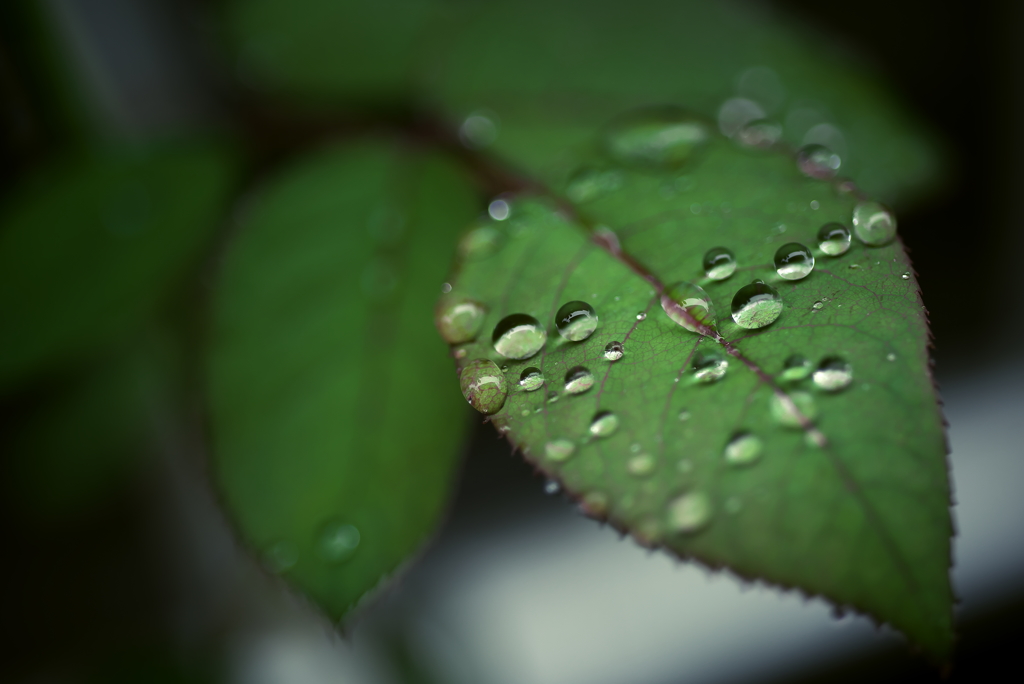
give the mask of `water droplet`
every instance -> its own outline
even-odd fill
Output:
[[[559,462],[564,462],[574,455],[576,447],[574,443],[566,439],[556,439],[546,443],[545,448],[545,454],[548,460]]]
[[[436,325],[442,337],[450,344],[460,344],[474,340],[478,335],[483,323],[486,311],[483,306],[477,302],[465,298],[447,301],[442,300],[439,313],[436,319]]]
[[[760,105],[750,99],[742,98],[731,98],[722,103],[719,109],[717,118],[720,132],[727,137],[735,137],[748,123],[765,118],[765,112]]]
[[[624,356],[624,348],[622,343],[617,341],[612,341],[607,344],[604,350],[604,356],[607,361],[616,361],[620,359]]]
[[[893,240],[896,234],[897,223],[893,214],[879,203],[871,201],[865,201],[857,204],[853,213],[853,221],[854,231],[859,239],[865,244],[871,246],[882,246]]]
[[[818,210],[820,207],[820,203],[816,200],[812,200],[809,204],[810,208],[813,210]]]
[[[902,279],[905,280],[909,280],[911,276],[909,272],[904,272],[901,276]]]
[[[825,146],[817,144],[812,144],[803,146],[799,151],[797,157],[797,164],[799,169],[803,174],[816,179],[827,180],[834,177],[841,165],[841,160],[839,156]]]
[[[587,368],[580,366],[569,369],[565,376],[565,389],[568,393],[576,395],[587,391],[594,385],[594,376]]]
[[[446,282],[442,284],[441,290],[443,294],[451,293],[452,289],[452,285],[450,283]]]
[[[555,316],[555,323],[558,333],[568,341],[577,342],[587,339],[598,327],[598,317],[593,308],[588,303],[581,301],[571,301],[561,306]]]
[[[589,427],[590,433],[597,437],[607,437],[611,435],[618,429],[619,423],[619,419],[617,415],[610,411],[599,411],[594,417]]]
[[[464,146],[471,149],[479,149],[489,146],[496,140],[498,133],[497,117],[493,113],[484,111],[478,111],[470,114],[463,122],[459,130],[459,137]]]
[[[812,253],[807,247],[799,243],[791,242],[780,247],[776,252],[774,258],[774,264],[779,276],[787,280],[799,280],[810,274],[814,267],[815,261]]]
[[[536,390],[543,386],[545,379],[541,371],[535,367],[528,367],[522,371],[519,381],[520,387],[526,391],[531,392]]]
[[[690,331],[702,334],[709,330],[716,330],[715,314],[711,298],[701,287],[685,281],[670,285],[661,297],[661,306],[670,319],[679,325]]]
[[[733,436],[724,449],[724,458],[729,464],[739,466],[749,465],[760,459],[763,449],[763,443],[760,438],[750,433],[742,432]]]
[[[811,394],[801,391],[794,391],[787,395],[788,399],[773,393],[770,399],[770,411],[773,418],[782,426],[799,429],[803,427],[801,416],[810,422],[814,421],[818,413],[816,404]]]
[[[695,359],[693,363],[693,370],[696,380],[702,383],[712,383],[717,381],[725,376],[728,366],[728,360],[715,354],[700,354]]]
[[[783,129],[779,123],[766,119],[762,119],[751,122],[742,128],[734,137],[739,143],[747,147],[762,149],[772,148],[782,137]]]
[[[605,145],[609,155],[621,163],[639,167],[672,168],[685,164],[710,138],[710,132],[705,124],[676,108],[665,107],[636,111],[618,119],[609,126],[605,134]]]
[[[602,517],[607,513],[609,501],[607,497],[603,492],[589,492],[580,500],[580,507],[585,514],[595,517]]]
[[[472,229],[463,236],[459,243],[459,252],[466,259],[479,259],[487,257],[495,253],[500,246],[502,239],[502,234],[494,227],[490,225],[484,225]]]
[[[465,348],[461,348],[456,350],[454,355],[456,359],[461,359],[465,358],[468,354],[468,350]]]
[[[685,422],[691,418],[691,412],[687,410],[683,410],[679,413],[678,418],[680,422]]]
[[[622,186],[623,180],[622,173],[616,170],[606,170],[589,167],[585,167],[575,172],[569,181],[567,192],[569,199],[577,203],[584,203],[595,200],[600,197],[615,191]]]
[[[492,335],[492,342],[495,350],[505,358],[516,360],[527,359],[539,352],[546,342],[547,333],[537,320],[531,316],[519,313],[506,316],[496,326]]]
[[[728,249],[724,247],[716,247],[707,251],[703,258],[702,264],[707,277],[713,280],[724,280],[731,276],[735,271],[737,267],[737,263],[734,254]]]
[[[637,321],[642,321],[646,319],[647,315],[646,312],[639,312],[636,316]]]
[[[511,210],[509,203],[503,199],[494,199],[488,206],[488,213],[493,220],[500,221],[504,221],[509,217]]]
[[[297,563],[298,557],[298,550],[293,544],[287,541],[279,541],[270,545],[266,550],[264,554],[264,563],[269,571],[275,573],[282,573],[290,569]]]
[[[523,409],[521,412],[521,416],[524,417],[528,417],[531,413],[529,409]]]
[[[318,555],[324,560],[334,563],[346,560],[353,555],[360,543],[360,532],[355,526],[339,521],[333,521],[324,525],[319,537],[317,547]]]
[[[731,305],[732,318],[740,326],[747,329],[757,329],[769,325],[779,318],[784,308],[783,300],[776,289],[760,281],[755,281],[739,289],[734,296]]]
[[[692,491],[675,498],[669,503],[667,513],[667,523],[670,529],[677,533],[688,534],[696,532],[704,528],[710,523],[712,516],[712,509],[709,497],[702,492]]]
[[[475,359],[465,366],[460,375],[460,384],[463,395],[474,409],[486,415],[494,414],[501,409],[504,404],[507,393],[507,382],[501,371],[495,363],[486,359]]]
[[[553,390],[548,392],[547,399],[547,403],[551,404],[557,402],[559,398],[559,394]]]
[[[555,495],[561,492],[561,486],[557,481],[549,479],[545,482],[544,486],[544,490],[545,494],[551,495]]]
[[[891,362],[895,361],[897,357],[898,356],[894,353],[891,352],[887,354],[886,359]]]
[[[821,301],[817,301],[812,304],[812,308],[816,310],[820,310],[824,305]]]
[[[644,477],[651,474],[655,470],[656,464],[655,458],[651,455],[646,453],[642,453],[632,457],[627,463],[627,471],[631,474],[640,477]]]
[[[853,378],[851,365],[840,357],[832,356],[822,360],[818,367],[813,373],[813,380],[816,386],[823,390],[832,392],[842,390],[850,384]]]
[[[809,376],[813,370],[813,366],[810,360],[803,356],[798,354],[793,354],[786,359],[783,365],[783,369],[779,376],[781,381],[788,382],[792,382],[802,380]]]
[[[819,247],[827,256],[838,256],[843,254],[848,251],[851,243],[851,234],[848,228],[842,224],[837,222],[832,222],[823,225],[819,230],[817,236],[819,243]]]

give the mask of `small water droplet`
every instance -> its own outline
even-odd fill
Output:
[[[782,138],[783,128],[779,123],[766,119],[760,119],[749,123],[739,130],[734,137],[740,144],[750,148],[765,149],[771,148]]]
[[[661,306],[670,319],[687,330],[701,334],[709,330],[716,330],[715,314],[711,298],[702,288],[686,281],[682,281],[669,286],[661,297]]]
[[[847,267],[850,269],[859,269],[860,267],[860,265],[855,263],[853,264],[851,264]]]
[[[568,371],[565,376],[565,389],[568,393],[576,395],[587,391],[594,385],[594,376],[587,368],[580,366],[576,366]]]
[[[762,107],[752,100],[744,98],[730,98],[722,103],[719,109],[717,118],[720,132],[727,137],[734,137],[750,123],[765,118],[765,112]]]
[[[483,306],[477,302],[464,298],[448,301],[442,300],[435,322],[442,337],[450,344],[460,344],[474,340],[478,335],[483,323],[486,311]]]
[[[589,427],[590,433],[597,437],[607,437],[614,433],[618,428],[619,424],[619,419],[617,415],[610,411],[599,411],[594,417]]]
[[[530,414],[532,412],[528,409],[524,409],[520,412],[522,417],[528,417]]]
[[[636,316],[637,321],[642,321],[646,319],[647,315],[646,312],[639,312]]]
[[[496,326],[492,334],[492,342],[495,350],[505,358],[516,360],[527,359],[539,352],[546,342],[547,334],[545,330],[535,318],[526,314],[512,314],[502,319]]]
[[[742,510],[742,501],[739,497],[731,496],[725,501],[724,508],[727,513],[734,515],[738,513]]]
[[[545,448],[545,454],[548,460],[556,462],[563,462],[572,457],[576,449],[575,444],[569,440],[565,439],[556,439],[546,443]]]
[[[886,359],[891,362],[895,361],[897,357],[898,356],[894,353],[891,352],[887,354]]]
[[[441,290],[443,294],[451,293],[452,289],[452,285],[450,283],[446,282],[442,284]]]
[[[669,503],[667,513],[667,524],[672,531],[677,533],[688,534],[696,532],[704,528],[710,523],[712,516],[712,510],[710,498],[701,491],[692,491],[677,497]]]
[[[569,199],[577,203],[585,203],[595,200],[620,188],[623,182],[623,177],[621,171],[600,169],[591,167],[584,167],[573,174],[569,181],[567,192]]]
[[[733,436],[724,449],[724,458],[729,464],[739,466],[749,465],[760,459],[763,449],[763,444],[760,438],[750,433],[742,432]]]
[[[500,367],[503,372],[508,371],[509,367],[509,365],[508,364],[504,364]]]
[[[687,410],[683,410],[678,414],[678,418],[680,422],[685,422],[691,418],[691,412]]]
[[[279,541],[270,545],[266,550],[264,554],[264,563],[268,570],[276,574],[283,573],[296,565],[298,558],[298,551],[294,544],[287,541]]]
[[[593,517],[602,517],[607,513],[609,501],[605,493],[593,491],[584,495],[580,502],[580,508],[586,514]]]
[[[511,212],[511,207],[507,201],[499,198],[492,201],[488,206],[488,213],[492,219],[499,221],[503,221],[507,219]]]
[[[501,371],[495,363],[487,359],[475,359],[465,366],[460,375],[460,384],[463,395],[474,409],[486,415],[494,414],[501,409],[504,404],[507,393],[507,382]]]
[[[824,146],[817,143],[803,146],[799,151],[797,157],[797,164],[800,171],[804,174],[815,179],[828,180],[835,176],[841,165],[841,160],[839,156]]]
[[[502,234],[492,225],[482,225],[472,229],[463,236],[459,243],[459,253],[466,259],[481,259],[492,255],[499,250],[502,240]]]
[[[902,279],[905,280],[909,280],[911,276],[909,272],[904,272],[901,276]]]
[[[850,364],[840,357],[832,356],[822,360],[818,367],[813,373],[813,380],[816,386],[823,390],[833,392],[841,390],[848,386],[853,380],[852,368]]]
[[[497,118],[492,112],[478,111],[470,114],[463,122],[459,130],[459,137],[464,146],[470,149],[481,149],[494,143],[498,135],[498,129]]]
[[[604,350],[604,358],[609,361],[616,361],[620,359],[624,356],[624,348],[622,343],[617,341],[612,341],[607,344]]]
[[[793,354],[786,359],[783,365],[783,369],[779,376],[781,381],[788,382],[792,382],[802,380],[808,377],[811,373],[813,369],[813,365],[810,360],[803,356],[798,354]]]
[[[693,372],[697,381],[706,384],[718,381],[725,376],[728,366],[728,361],[724,358],[715,354],[699,354],[695,359],[693,363]]]
[[[820,207],[820,203],[816,200],[812,200],[809,204],[810,208],[813,210],[818,210]]]
[[[544,486],[544,490],[545,494],[550,495],[555,495],[561,493],[561,487],[559,483],[554,480],[550,479],[545,482]]]
[[[778,291],[774,288],[760,281],[755,281],[739,289],[734,296],[731,305],[731,314],[734,321],[743,328],[750,329],[757,329],[769,325],[779,318],[784,308],[784,303]]]
[[[621,163],[635,166],[661,169],[678,167],[692,158],[696,152],[710,140],[710,132],[704,123],[676,108],[665,107],[636,111],[620,118],[611,124],[605,132],[605,146],[610,156]]]
[[[559,393],[551,389],[547,396],[547,403],[551,404],[557,402],[559,398]]]
[[[781,246],[776,252],[774,258],[774,264],[779,276],[787,280],[799,280],[810,274],[814,267],[815,261],[812,253],[807,247],[799,243],[793,242]]]
[[[803,427],[801,416],[809,422],[813,422],[818,413],[816,404],[811,394],[801,391],[795,391],[788,394],[786,398],[773,393],[770,399],[770,414],[781,426],[798,429]]]
[[[880,203],[872,201],[864,201],[857,204],[853,212],[853,221],[854,231],[859,239],[865,244],[871,246],[882,246],[895,239],[897,223],[894,215]]]
[[[641,453],[629,459],[627,463],[627,471],[631,474],[638,477],[644,477],[650,475],[655,470],[656,464],[656,460],[652,455],[645,453]]]
[[[823,302],[819,301],[817,301],[812,304],[812,308],[816,310],[820,310],[824,306]]]
[[[361,538],[359,530],[353,525],[339,521],[331,521],[324,525],[319,536],[317,548],[318,555],[324,560],[333,563],[341,562],[351,557],[355,552],[360,543]]]
[[[528,392],[535,391],[543,386],[545,379],[540,369],[533,367],[528,367],[521,372],[519,383],[521,388]]]
[[[735,271],[737,267],[737,263],[733,252],[724,247],[714,247],[706,252],[703,258],[702,263],[706,276],[713,280],[724,280],[731,276]]]
[[[455,351],[455,359],[461,359],[465,358],[468,354],[468,350],[465,348],[461,348]]]
[[[568,341],[577,342],[587,339],[598,327],[598,317],[592,306],[582,301],[571,301],[561,306],[555,316],[555,325],[559,334]]]
[[[642,450],[642,446],[638,443],[633,443],[630,447],[630,451],[633,453],[638,453]]]
[[[819,230],[817,235],[818,245],[822,252],[829,256],[838,256],[843,254],[848,251],[851,243],[851,234],[848,228],[842,224],[837,222],[832,222],[823,225]]]

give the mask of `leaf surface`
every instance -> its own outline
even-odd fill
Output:
[[[850,227],[858,192],[852,185],[815,180],[802,175],[789,155],[744,149],[718,135],[677,170],[611,166],[618,180],[577,205],[527,197],[512,203],[511,217],[487,227],[499,237],[484,243],[470,234],[462,244],[491,246],[468,251],[447,301],[475,300],[488,310],[477,339],[456,347],[461,369],[482,358],[502,366],[510,393],[492,420],[531,462],[561,484],[590,513],[650,544],[748,578],[796,588],[892,624],[936,657],[947,655],[952,639],[949,490],[942,423],[929,370],[926,316],[906,254],[898,241],[872,248],[855,239],[847,253],[830,258],[817,248],[820,226],[835,221]],[[698,335],[677,324],[663,311],[658,294],[680,280],[703,286],[715,305],[718,337]],[[526,360],[506,359],[494,349],[492,331],[509,314],[526,314],[539,320],[549,336],[543,350]],[[731,318],[733,295],[757,278],[777,289],[785,308],[767,328],[744,329]],[[852,366],[852,384],[830,392],[811,376],[787,380],[783,372],[791,355],[804,355],[814,367],[836,356]],[[569,342],[555,331],[555,315],[561,306],[576,299],[591,304],[599,319],[598,329],[585,341]],[[772,261],[776,249],[790,240],[810,246],[818,262],[808,277],[793,281],[780,278]],[[706,278],[701,257],[714,246],[733,250],[739,269],[719,282]],[[530,392],[518,383],[531,367],[543,373],[545,386]],[[624,355],[613,362],[604,355],[607,345],[621,342]],[[592,374],[592,386],[578,383],[580,367]],[[716,382],[707,369],[726,370]]]
[[[444,158],[383,140],[328,149],[301,160],[257,191],[225,260],[217,292],[208,367],[214,450],[214,475],[243,540],[335,619],[420,547],[436,526],[449,495],[466,411],[430,316],[450,259],[455,236],[477,211],[477,199],[463,174]]]

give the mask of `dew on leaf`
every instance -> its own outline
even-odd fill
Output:
[[[814,267],[815,261],[810,249],[800,243],[792,242],[780,247],[776,252],[774,258],[774,264],[779,276],[787,280],[799,280],[810,274]]]
[[[498,135],[498,127],[495,116],[489,112],[477,111],[466,117],[459,129],[459,137],[464,146],[470,149],[481,149],[494,143]]]
[[[595,380],[593,375],[590,370],[582,366],[576,366],[567,371],[565,378],[565,389],[568,393],[576,395],[588,391],[593,385]]]
[[[639,312],[636,316],[637,321],[641,321],[645,320],[647,315],[646,312]]]
[[[734,435],[726,445],[723,454],[725,461],[731,465],[742,466],[751,464],[760,459],[763,449],[763,443],[761,439],[750,433],[745,432]]]
[[[584,203],[592,201],[613,192],[621,187],[623,182],[622,173],[614,169],[608,170],[589,167],[585,167],[575,172],[568,182],[567,193],[569,199],[577,203]]]
[[[701,334],[706,330],[716,330],[715,313],[711,298],[702,288],[686,281],[682,281],[669,286],[661,297],[661,306],[670,319],[687,330]]]
[[[443,294],[446,294],[451,292],[452,290],[452,286],[449,282],[444,282],[442,285],[441,290]]]
[[[480,259],[494,254],[501,245],[502,235],[493,225],[483,225],[474,228],[465,234],[459,242],[458,250],[462,257],[468,259]]]
[[[707,277],[713,280],[724,280],[731,276],[735,271],[737,267],[737,263],[734,255],[732,251],[724,247],[715,247],[708,250],[704,255],[702,262],[703,269]]]
[[[635,456],[631,457],[627,463],[627,471],[634,476],[643,477],[649,475],[655,470],[656,464],[656,459],[651,455],[646,453],[642,453]]]
[[[904,272],[901,276],[902,279],[905,280],[909,280],[910,278],[910,273],[908,272]]]
[[[710,498],[704,493],[699,491],[692,491],[675,498],[668,505],[666,522],[670,530],[677,533],[686,534],[694,533],[701,530],[711,522],[712,510]]]
[[[799,354],[792,354],[784,362],[782,371],[779,376],[781,381],[790,382],[802,380],[808,377],[811,373],[813,369],[813,365],[811,361],[805,357]]]
[[[585,514],[596,517],[603,517],[607,512],[609,503],[608,498],[603,492],[592,491],[584,495],[580,502],[580,508]]]
[[[725,376],[728,366],[728,360],[716,354],[700,354],[695,359],[693,363],[693,370],[694,376],[698,382],[707,384],[717,382]]]
[[[567,439],[556,439],[546,443],[545,448],[545,454],[548,460],[556,462],[563,462],[572,457],[575,452],[576,448],[574,443]]]
[[[503,221],[507,219],[511,212],[511,207],[507,201],[499,198],[492,201],[488,206],[488,213],[492,219],[499,221]]]
[[[462,392],[468,403],[476,410],[486,415],[494,414],[501,409],[504,404],[507,394],[507,382],[502,372],[495,363],[487,359],[474,359],[462,371],[460,375],[460,384]]]
[[[561,487],[559,483],[554,480],[550,479],[545,482],[543,487],[545,494],[550,495],[555,495],[561,492]]]
[[[607,344],[603,352],[605,360],[612,361],[616,361],[620,359],[624,356],[624,348],[622,343],[617,341],[612,341]]]
[[[743,328],[750,329],[756,329],[764,327],[774,322],[781,314],[784,308],[784,303],[778,291],[774,288],[760,281],[754,281],[738,290],[734,296],[731,305],[731,314],[734,321]]]
[[[719,128],[723,135],[730,137],[734,137],[751,122],[765,118],[765,112],[759,104],[749,99],[736,97],[728,99],[719,107],[717,119]]]
[[[522,371],[519,381],[519,386],[527,392],[532,392],[542,387],[545,381],[545,379],[540,369],[533,367],[528,367]]]
[[[652,108],[634,112],[618,119],[607,128],[604,139],[606,150],[612,158],[626,165],[659,169],[677,168],[692,158],[697,150],[703,147],[710,138],[710,132],[703,122],[676,108]]]
[[[815,385],[823,390],[832,392],[841,390],[848,386],[853,380],[852,367],[847,361],[837,356],[830,356],[822,360],[817,369],[814,370],[812,378]]]
[[[820,310],[824,306],[823,302],[819,301],[817,301],[812,304],[812,308],[815,310]]]
[[[467,348],[461,348],[456,350],[454,355],[456,359],[461,359],[465,358],[468,354]]]
[[[857,204],[853,212],[853,221],[854,231],[859,240],[869,246],[882,246],[893,240],[896,234],[896,220],[893,214],[880,203],[872,201],[863,201]]]
[[[559,394],[553,390],[548,392],[547,399],[547,403],[551,404],[557,402],[559,398]]]
[[[555,316],[555,324],[557,332],[565,339],[572,342],[578,342],[586,339],[598,328],[598,317],[592,306],[582,301],[571,301],[561,306]]]
[[[683,422],[688,421],[691,417],[690,411],[686,410],[682,410],[678,415],[679,422]]]
[[[797,155],[797,164],[800,171],[811,178],[826,180],[833,178],[841,167],[841,160],[838,154],[822,145],[816,144],[809,144],[801,148]]]
[[[492,334],[492,342],[495,350],[505,358],[516,360],[527,359],[539,352],[546,342],[547,333],[536,318],[528,315],[519,313],[506,316],[496,326]]]
[[[619,423],[619,419],[617,415],[610,411],[599,411],[593,418],[589,427],[589,432],[596,437],[607,437],[611,435],[618,429]]]
[[[738,131],[734,138],[741,144],[747,147],[761,149],[770,148],[779,142],[782,137],[783,129],[779,123],[766,119],[762,119],[751,122]]]
[[[887,354],[886,359],[891,362],[895,361],[897,357],[898,356],[894,353],[891,352]]]
[[[843,254],[848,251],[851,243],[851,234],[848,228],[842,224],[837,222],[832,222],[823,225],[819,230],[817,235],[818,245],[822,252],[829,256],[838,256]]]
[[[341,562],[351,557],[355,552],[360,543],[361,538],[359,530],[351,524],[341,521],[330,521],[323,526],[317,541],[317,553],[323,560],[333,563]]]
[[[770,412],[774,420],[784,427],[795,428],[800,428],[804,426],[801,416],[811,423],[817,416],[817,406],[812,395],[803,391],[794,391],[784,397],[773,393],[770,399]]]
[[[486,313],[484,307],[477,302],[463,298],[450,301],[443,301],[436,319],[437,329],[448,344],[460,344],[474,340],[478,335]]]
[[[291,543],[287,541],[277,541],[269,546],[264,553],[264,563],[269,571],[276,574],[285,572],[297,564],[298,556],[298,552],[296,547]]]

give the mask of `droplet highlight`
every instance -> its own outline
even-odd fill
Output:
[[[528,367],[522,371],[519,381],[519,386],[524,390],[528,392],[532,392],[540,388],[544,385],[545,379],[540,369],[533,367]]]
[[[502,319],[496,326],[492,334],[492,341],[494,349],[505,358],[516,360],[527,359],[539,352],[546,342],[547,338],[547,333],[536,318],[525,314],[512,314]]]
[[[452,301],[442,301],[439,312],[435,320],[438,329],[442,337],[450,344],[460,344],[474,340],[478,335],[483,324],[486,311],[480,303],[465,298]]]
[[[460,376],[460,384],[462,392],[467,401],[475,410],[486,415],[494,414],[501,409],[504,404],[508,392],[507,382],[504,375],[495,363],[487,359],[475,359],[462,369]]]
[[[498,221],[503,221],[509,218],[511,211],[511,205],[504,199],[498,198],[489,203],[488,208],[488,213],[493,220]]]
[[[732,251],[724,247],[714,247],[706,252],[703,258],[702,263],[704,271],[707,277],[713,280],[724,280],[731,276],[735,271],[737,267],[737,263],[734,255]]]
[[[801,280],[811,273],[815,265],[815,261],[810,249],[800,243],[792,242],[780,247],[776,252],[774,258],[774,265],[779,276],[787,280]]]
[[[556,439],[546,443],[545,448],[545,455],[548,460],[555,462],[564,462],[573,456],[576,449],[575,445],[572,441],[565,439]]]
[[[839,356],[831,356],[822,360],[818,367],[814,370],[812,378],[815,385],[824,391],[833,392],[839,391],[850,385],[853,379],[852,366]]]
[[[317,553],[324,560],[331,563],[337,563],[347,560],[354,554],[360,543],[361,537],[359,530],[353,525],[339,521],[333,521],[324,525],[317,542]]]
[[[835,222],[831,222],[823,225],[819,230],[817,236],[819,249],[828,256],[838,256],[847,252],[851,244],[851,234],[849,229],[841,223]]]
[[[701,334],[716,330],[716,322],[714,309],[711,298],[701,287],[685,281],[670,285],[660,299],[662,308],[671,320],[689,331]]]
[[[644,453],[631,457],[627,463],[627,471],[631,474],[638,477],[645,477],[653,473],[656,467],[656,460],[651,454]]]
[[[588,391],[593,385],[595,380],[593,374],[587,368],[580,366],[569,369],[565,376],[565,390],[570,394],[576,395]]]
[[[736,466],[745,466],[757,462],[761,457],[763,449],[763,441],[755,435],[744,431],[733,436],[725,447],[723,455],[727,463]]]
[[[712,521],[712,508],[710,498],[701,491],[692,491],[677,497],[669,503],[666,518],[668,528],[675,533],[686,534],[696,533],[704,528]]]
[[[570,200],[580,204],[590,202],[613,192],[621,187],[623,182],[622,172],[613,169],[609,170],[586,167],[575,172],[569,181],[566,193]]]
[[[823,145],[815,144],[803,146],[799,151],[797,157],[797,164],[800,171],[805,175],[815,179],[826,180],[835,177],[841,165],[841,157]]]
[[[589,427],[589,432],[596,437],[607,437],[613,434],[619,428],[619,419],[617,415],[610,411],[601,411],[595,415]]]
[[[734,296],[731,305],[731,314],[734,321],[740,326],[747,329],[758,329],[769,325],[779,318],[784,308],[784,304],[781,296],[777,290],[761,281],[754,281],[738,290]]]
[[[813,365],[811,361],[805,357],[799,354],[792,354],[784,362],[782,371],[779,376],[780,380],[787,382],[793,382],[802,380],[808,377],[811,373],[813,369]]]
[[[561,306],[555,316],[555,325],[558,332],[563,338],[571,342],[577,342],[587,339],[598,327],[598,317],[592,306],[585,302],[576,300],[569,302]]]
[[[604,357],[606,360],[614,362],[620,360],[624,355],[624,348],[622,343],[617,341],[612,341],[607,344],[604,350]]]
[[[695,379],[701,383],[707,384],[716,382],[722,379],[726,374],[728,366],[728,360],[716,354],[700,354],[695,359],[692,366]]]
[[[890,211],[878,202],[870,201],[864,201],[857,204],[853,213],[853,220],[854,232],[860,241],[869,246],[881,246],[890,242],[895,238],[897,225],[895,217]]]

